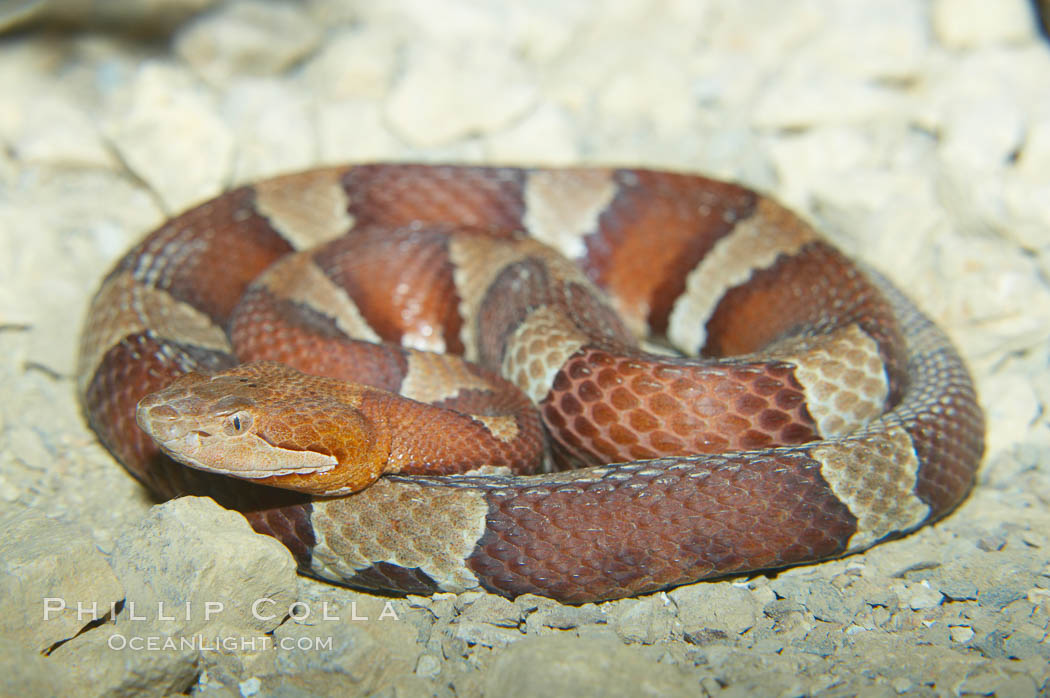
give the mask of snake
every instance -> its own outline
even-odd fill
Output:
[[[304,574],[351,587],[405,594],[482,590],[512,598],[531,593],[574,604],[630,597],[699,581],[829,560],[911,532],[953,511],[971,490],[984,448],[984,419],[968,369],[947,336],[881,274],[849,259],[788,207],[741,185],[683,172],[601,167],[531,168],[453,164],[376,163],[312,169],[240,186],[165,221],[115,263],[91,301],[81,336],[75,382],[83,412],[102,445],[159,500],[195,494],[242,513],[254,529],[284,542]]]

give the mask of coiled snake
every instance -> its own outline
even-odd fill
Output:
[[[355,586],[417,593],[481,588],[511,596],[531,592],[573,603],[618,598],[711,577],[825,559],[861,549],[944,516],[967,494],[982,454],[984,425],[969,375],[951,344],[913,305],[878,275],[860,270],[784,207],[740,186],[690,175],[627,169],[550,169],[384,164],[312,170],[235,189],[164,223],[124,256],[104,280],[87,315],[78,364],[78,391],[93,430],[120,462],[159,497],[206,493],[287,545],[307,574]]]

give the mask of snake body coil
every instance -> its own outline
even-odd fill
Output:
[[[824,559],[852,552],[938,519],[958,504],[970,489],[983,449],[984,423],[968,373],[947,338],[880,276],[859,269],[786,209],[745,188],[696,176],[639,170],[370,165],[307,171],[232,190],[165,223],[125,255],[105,279],[89,310],[80,350],[77,387],[91,426],[116,458],[159,497],[201,493],[244,513],[255,528],[286,543],[304,572],[354,586],[419,593],[482,588],[509,596],[532,592],[572,603],[617,598],[716,576]]]

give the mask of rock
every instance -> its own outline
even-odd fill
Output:
[[[1012,628],[1009,635],[1005,639],[1003,643],[1003,651],[1005,656],[1013,660],[1039,658],[1050,661],[1050,645],[1046,641],[1046,633],[1045,628],[1030,622],[1026,622]]]
[[[932,588],[925,580],[917,584],[908,585],[902,596],[902,601],[908,605],[912,610],[920,610],[933,608],[941,604],[944,599],[943,595],[938,591]]]
[[[458,596],[457,603],[460,619],[475,621],[482,621],[495,626],[506,628],[518,628],[522,619],[522,611],[515,603],[503,597],[492,594],[477,592],[469,592]]]
[[[207,497],[182,497],[154,507],[146,518],[119,538],[114,549],[111,562],[126,591],[126,605],[117,620],[154,627],[165,634],[191,634],[214,622],[245,632],[267,633],[279,625],[296,598],[296,566],[288,550],[274,538],[255,533],[241,514],[223,508]],[[135,616],[144,617],[144,621],[134,621]]]
[[[827,657],[835,653],[845,641],[841,626],[835,625],[829,628],[826,624],[820,623],[815,626],[803,637],[794,638],[790,643],[794,648],[802,652],[823,657]]]
[[[1049,243],[1044,232],[1050,228],[1050,184],[1039,174],[1050,171],[1050,119],[1042,119],[1028,125],[1025,140],[1018,153],[1016,168],[1010,172],[1005,182],[1004,198],[1008,213],[1016,223],[1005,232],[1019,243],[1030,249],[1046,249]]]
[[[951,48],[967,48],[997,43],[1021,43],[1035,40],[1035,19],[1031,2],[1027,0],[1000,0],[990,3],[979,0],[935,0],[932,5],[932,21],[934,33],[940,42]]]
[[[458,620],[449,626],[450,636],[463,641],[469,646],[480,646],[492,648],[505,647],[524,638],[524,634],[516,628],[501,627],[490,623],[476,622]]]
[[[827,74],[803,71],[796,75],[786,74],[765,92],[755,108],[754,121],[760,128],[801,129],[832,124],[856,124],[874,120],[890,120],[897,114],[902,120],[907,112],[907,102],[899,92],[886,87]]]
[[[1002,671],[995,667],[990,667],[984,671],[974,673],[965,677],[958,689],[961,694],[1007,696],[1014,698],[1035,698],[1039,689],[1030,677],[1012,672]]]
[[[267,78],[242,80],[227,92],[222,108],[223,117],[245,141],[245,145],[237,150],[232,178],[235,183],[248,182],[284,173],[305,169],[312,165],[318,146],[312,105],[307,96],[293,86]]]
[[[226,85],[234,76],[255,75],[273,75],[285,70],[317,48],[321,38],[321,30],[294,3],[265,3],[246,1],[225,3],[214,12],[201,16],[179,32],[174,43],[175,52],[211,84]]]
[[[540,695],[564,696],[577,695],[598,695],[612,698],[620,696],[693,696],[697,692],[692,680],[674,669],[662,666],[644,655],[613,640],[587,640],[563,637],[524,639],[498,655],[483,677],[484,695],[501,695],[511,698]]]
[[[219,192],[229,177],[233,153],[233,137],[228,125],[222,121],[215,106],[186,71],[160,62],[144,63],[129,84],[122,86],[122,95],[113,100],[104,129],[126,165],[153,189],[163,202],[167,211],[172,214]],[[188,156],[187,153],[207,153],[207,156]]]
[[[854,618],[864,605],[865,601],[862,595],[843,591],[830,582],[812,577],[804,571],[797,572],[791,571],[781,575],[771,582],[771,587],[780,598],[799,604],[810,614],[818,620],[829,623],[847,624]]]
[[[155,506],[139,524],[127,530],[117,541],[110,561],[127,594],[122,607],[112,620],[63,644],[53,654],[83,686],[90,686],[91,695],[167,695],[184,692],[196,682],[199,655],[241,648],[246,641],[257,653],[270,638],[264,635],[278,626],[293,609],[296,589],[295,565],[288,550],[273,538],[254,533],[242,515],[222,508],[209,498],[186,497]]]
[[[259,676],[264,694],[278,686],[293,685],[314,695],[332,695],[338,692],[350,692],[355,695],[376,693],[388,687],[400,678],[413,674],[420,656],[420,650],[415,643],[415,630],[407,624],[392,620],[378,620],[378,614],[365,621],[316,622],[309,624],[290,622],[283,624],[274,632],[273,640],[285,650],[277,652],[273,673]]]
[[[108,623],[77,637],[61,646],[51,654],[52,659],[68,670],[77,689],[76,694],[84,696],[167,696],[186,692],[197,681],[197,649],[193,646],[183,646],[182,641],[189,636],[171,636],[162,631],[135,626],[129,631],[127,624],[116,625]],[[211,628],[209,638],[222,630]],[[166,646],[169,641],[175,644]]]
[[[1025,136],[1025,113],[1018,101],[994,90],[992,94],[976,94],[969,98],[957,99],[955,103],[947,107],[941,123],[940,157],[945,160],[951,174],[964,177],[970,176],[977,171],[985,171],[989,168],[1002,169],[1020,148]],[[966,168],[958,173],[955,168]]]
[[[821,24],[813,24],[811,33],[807,34],[783,64],[784,72],[794,78],[803,74],[841,76],[854,80],[906,83],[914,79],[923,70],[930,44],[927,18],[922,7],[908,0],[890,0],[877,5],[862,3],[830,3],[825,6]]]
[[[415,671],[417,675],[427,678],[433,678],[440,674],[441,670],[441,663],[439,659],[429,654],[424,654],[418,660]]]
[[[365,162],[395,158],[406,150],[387,128],[381,108],[372,101],[348,99],[319,105],[317,116],[318,147],[322,161],[332,163],[355,162]]]
[[[2,410],[18,417],[9,424],[8,448],[0,449],[0,473],[13,478],[21,462],[38,484],[20,487],[23,504],[34,504],[33,495],[55,502],[46,509],[84,522],[89,528],[98,518],[113,517],[113,507],[83,506],[84,502],[106,500],[88,487],[67,487],[71,477],[94,479],[103,460],[100,450],[87,449],[88,433],[69,385],[54,377],[72,375],[80,322],[71,322],[68,310],[85,301],[98,285],[98,271],[132,242],[130,238],[161,219],[160,211],[141,186],[133,184],[107,170],[49,164],[41,166],[34,176],[13,180],[0,197],[0,231],[37,230],[35,237],[18,234],[6,236],[0,287],[0,325],[9,328],[5,345],[10,367],[24,380],[24,399],[7,401]],[[113,484],[114,480],[131,486],[132,480],[119,472],[107,455],[103,468],[110,476],[95,481],[104,487],[118,487],[122,494],[131,488]],[[65,254],[45,254],[39,246],[45,237],[53,244],[64,246]],[[87,467],[75,455],[100,455]],[[55,429],[54,433],[37,428],[45,421]],[[63,444],[73,437],[79,441],[74,449]],[[56,488],[64,493],[56,500],[52,494]],[[48,274],[40,273],[40,264],[47,264]],[[24,334],[14,328],[25,322]],[[26,369],[30,365],[40,366],[44,371]],[[11,343],[18,338],[26,342],[21,346]]]
[[[543,597],[524,595],[514,601],[524,616],[527,634],[560,634],[558,631],[594,626],[605,626],[610,620],[605,605],[585,604],[578,606],[566,606]]]
[[[37,511],[14,509],[0,513],[0,636],[41,653],[60,641],[68,640],[94,621],[104,619],[124,597],[121,583],[86,533],[72,526],[49,519]]]
[[[491,44],[468,44],[452,48],[436,48],[416,47],[409,52],[404,73],[389,95],[386,113],[392,128],[410,144],[420,147],[441,146],[476,133],[497,130],[524,114],[534,104],[536,87],[524,66],[509,53]]]
[[[625,643],[650,645],[665,641],[670,638],[675,620],[675,609],[663,593],[638,599],[634,599],[624,602],[614,602],[608,605],[609,623]]]
[[[339,32],[328,38],[316,54],[309,59],[303,69],[302,81],[312,94],[324,102],[350,100],[372,100],[381,98],[386,94],[397,67],[399,43],[397,34],[388,28],[376,27],[369,31],[355,29]]]
[[[52,25],[59,27],[78,26],[116,29],[135,34],[159,34],[169,29],[190,16],[218,2],[218,0],[127,0],[120,2],[107,2],[103,0],[21,0],[16,2],[7,2],[0,6],[0,31],[27,24]]]
[[[495,162],[527,162],[551,166],[569,166],[579,161],[578,139],[569,120],[561,109],[550,105],[540,105],[517,123],[486,138],[485,146],[487,155]]]
[[[662,47],[657,46],[635,55],[635,59],[629,67],[609,72],[600,85],[596,101],[596,106],[603,120],[611,120],[652,130],[657,133],[679,133],[690,125],[695,114],[694,106],[688,98],[690,79],[688,73],[674,55]],[[652,104],[661,104],[661,109],[652,109]]]
[[[116,169],[117,163],[100,138],[90,114],[66,96],[54,92],[35,96],[21,110],[15,132],[11,134],[11,148],[20,161],[82,167],[95,167],[105,169]]]
[[[67,670],[60,662],[41,655],[38,650],[20,644],[7,637],[0,636],[0,694],[7,696],[54,696],[78,694],[75,683]]]
[[[727,582],[691,585],[673,590],[668,594],[677,607],[678,615],[685,632],[694,632],[701,629],[721,630],[733,637],[740,635],[760,622],[761,608],[758,600],[752,591]]]
[[[998,610],[1017,600],[1027,598],[1027,585],[1022,579],[1004,580],[1003,583],[997,584],[993,583],[980,589],[978,596],[978,602],[983,606]]]

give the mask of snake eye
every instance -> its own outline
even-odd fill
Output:
[[[239,411],[227,416],[225,424],[225,432],[229,435],[239,435],[248,431],[252,425],[253,419],[251,413],[244,411]]]

